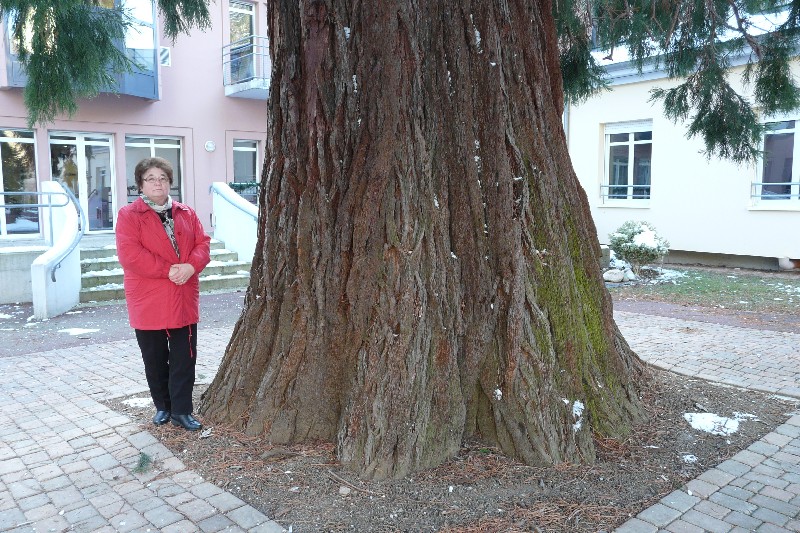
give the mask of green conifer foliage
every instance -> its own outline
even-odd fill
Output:
[[[765,117],[800,107],[800,89],[788,66],[796,50],[800,28],[800,0],[611,0],[552,0],[565,94],[568,100],[579,103],[607,86],[604,69],[591,52],[599,49],[613,58],[615,51],[625,48],[632,63],[640,69],[654,64],[682,82],[674,88],[653,90],[651,98],[662,102],[665,115],[676,121],[688,121],[688,135],[699,135],[704,141],[707,154],[742,162],[756,158],[762,132],[755,110]],[[24,94],[31,124],[48,122],[61,113],[74,114],[79,99],[93,96],[102,91],[113,90],[114,73],[132,69],[131,61],[113,44],[122,40],[129,21],[122,8],[106,9],[107,0],[0,0],[0,14],[9,20],[13,38],[30,78]],[[203,29],[210,25],[208,0],[157,0],[166,35],[172,38],[195,27]],[[741,95],[730,85],[727,74],[731,66],[742,62],[746,65],[744,78],[749,94]]]
[[[108,8],[111,2],[96,0],[0,0],[0,18],[8,22],[14,44],[28,77],[24,95],[30,125],[49,123],[59,114],[72,115],[77,111],[78,99],[95,97],[101,91],[115,91],[114,74],[131,70],[134,65],[119,46],[124,40],[126,30],[130,23],[129,16],[122,7]],[[159,9],[163,17],[165,33],[172,38],[194,26],[205,29],[209,24],[208,0],[159,0]]]
[[[653,89],[652,99],[662,102],[664,114],[674,121],[688,121],[688,136],[698,135],[704,140],[707,156],[717,156],[743,162],[757,158],[762,131],[755,109],[764,117],[796,109],[800,104],[800,89],[790,71],[789,62],[796,53],[800,24],[800,1],[759,0],[554,0],[553,10],[560,36],[562,67],[565,76],[575,78],[564,82],[565,96],[573,101],[580,101],[602,87],[602,67],[587,59],[579,68],[573,58],[582,53],[588,41],[612,58],[617,50],[624,49],[632,62],[640,71],[648,65],[664,69],[670,77],[681,79],[679,86],[668,89]],[[743,62],[745,66],[744,80],[749,94],[738,94],[730,84],[727,75],[730,67]]]

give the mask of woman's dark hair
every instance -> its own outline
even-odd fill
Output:
[[[159,157],[152,157],[141,160],[136,166],[134,172],[135,182],[139,191],[141,192],[143,184],[143,177],[146,172],[152,168],[158,168],[163,171],[164,171],[168,178],[171,187],[173,183],[173,169],[170,163],[166,159]]]

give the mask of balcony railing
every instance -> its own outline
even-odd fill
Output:
[[[271,68],[271,61],[269,55],[268,38],[261,36],[252,35],[231,43],[222,48],[223,80],[226,96],[266,100],[268,93]]]
[[[600,185],[601,189],[601,199],[606,200],[624,199],[645,200],[650,199],[650,190],[651,186],[648,184],[615,184],[613,185]]]
[[[751,187],[751,198],[755,200],[787,200],[800,198],[800,182],[752,182]]]

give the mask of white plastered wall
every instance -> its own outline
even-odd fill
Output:
[[[793,208],[764,202],[754,205],[750,198],[752,181],[760,181],[754,164],[740,166],[717,158],[708,159],[702,154],[703,144],[700,138],[686,139],[686,125],[673,123],[663,116],[660,102],[649,103],[650,88],[675,86],[676,82],[664,79],[612,86],[611,90],[600,95],[579,106],[571,106],[567,114],[567,127],[569,148],[577,175],[587,194],[601,243],[607,243],[609,234],[627,220],[645,220],[654,224],[660,234],[670,242],[670,249],[693,252],[764,257],[800,257],[800,199],[792,200]],[[626,207],[603,205],[600,193],[604,177],[604,124],[649,119],[653,124],[652,167],[651,172],[651,200],[644,202],[632,202]],[[737,88],[741,68],[730,75]],[[796,135],[795,142],[800,142],[800,135]],[[800,121],[800,109],[795,116]]]

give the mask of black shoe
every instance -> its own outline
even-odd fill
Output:
[[[152,420],[155,425],[159,426],[164,424],[168,422],[172,414],[168,411],[164,411],[160,410],[157,411]]]
[[[171,420],[173,425],[180,426],[189,431],[196,431],[202,429],[202,424],[190,414],[178,415],[172,413]]]

